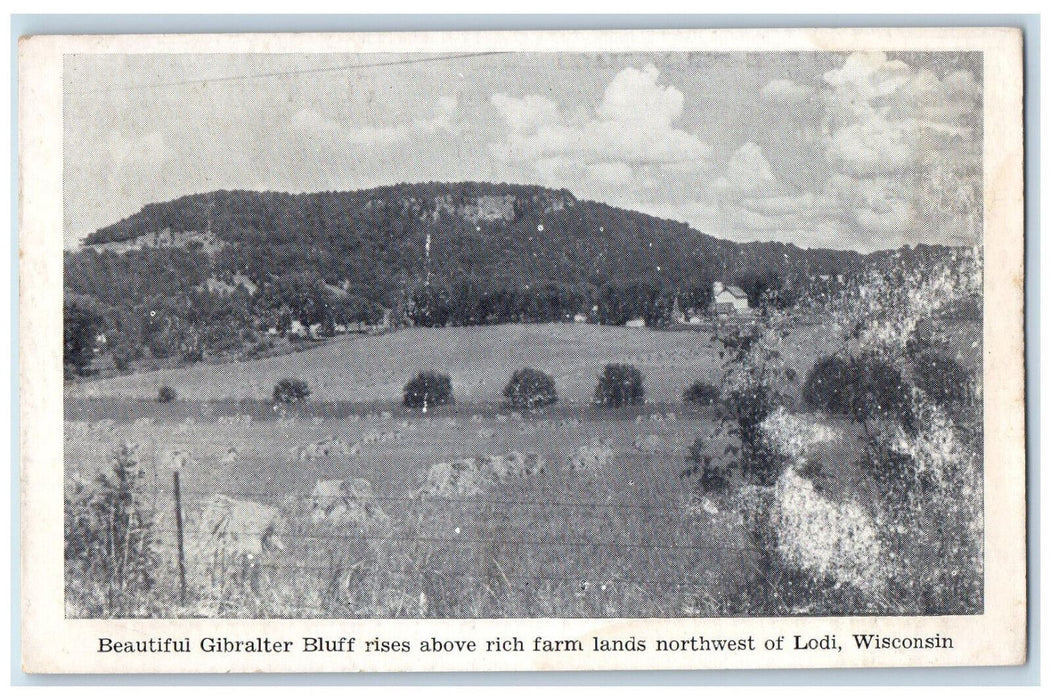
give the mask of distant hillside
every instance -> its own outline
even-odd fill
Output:
[[[90,234],[81,248],[65,252],[66,319],[80,330],[67,338],[73,373],[90,372],[91,357],[108,354],[119,371],[166,358],[189,363],[207,356],[252,356],[273,352],[272,341],[308,327],[323,335],[374,324],[435,326],[564,321],[582,313],[592,322],[616,326],[639,316],[655,327],[667,323],[676,299],[682,308],[708,308],[713,281],[739,284],[756,304],[761,298],[784,304],[809,294],[828,294],[830,285],[846,283],[870,258],[853,251],[806,249],[783,243],[734,243],[699,232],[686,224],[576,198],[570,192],[533,186],[467,182],[404,184],[359,191],[298,194],[222,190],[149,205],[134,215]],[[937,248],[920,248],[905,253],[921,257],[939,254]],[[91,347],[97,331],[107,339],[103,347]]]
[[[575,198],[570,192],[531,186],[467,182],[406,184],[359,191],[292,194],[269,192],[221,191],[184,197],[168,202],[151,204],[126,219],[92,233],[85,241],[86,246],[136,241],[183,232],[210,232],[226,246],[212,251],[216,270],[243,273],[260,285],[271,276],[301,271],[320,274],[328,283],[349,287],[381,303],[392,303],[391,293],[431,276],[431,282],[448,283],[465,279],[512,287],[549,283],[598,286],[609,280],[651,282],[662,287],[684,287],[701,280],[734,278],[748,271],[791,270],[799,274],[836,274],[858,261],[854,252],[801,249],[792,245],[769,243],[740,245],[700,233],[685,224]],[[431,240],[429,269],[425,250],[428,234]]]

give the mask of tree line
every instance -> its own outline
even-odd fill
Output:
[[[96,328],[119,371],[143,357],[196,361],[207,355],[226,355],[265,345],[273,334],[286,335],[298,325],[328,336],[341,327],[370,326],[381,322],[433,326],[565,321],[583,314],[590,322],[617,325],[639,317],[652,327],[669,323],[676,298],[682,310],[709,307],[713,281],[739,284],[755,303],[773,290],[783,304],[818,275],[839,275],[857,266],[859,255],[848,251],[806,250],[784,243],[737,244],[700,233],[686,224],[574,198],[569,192],[532,186],[466,182],[406,184],[355,192],[288,193],[231,191],[197,194],[153,205],[86,238],[85,246],[65,253],[65,285],[70,324]],[[119,251],[103,245],[166,230],[208,232],[210,242]],[[88,369],[78,357],[94,350],[87,342],[69,363],[74,373]]]

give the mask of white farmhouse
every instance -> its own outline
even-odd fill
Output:
[[[747,316],[750,312],[747,294],[738,286],[732,285],[727,286],[718,281],[713,283],[713,308],[718,315],[738,314]]]
[[[646,324],[645,320],[641,318],[636,318],[634,319],[628,320],[625,324],[626,327],[631,328],[645,328]]]

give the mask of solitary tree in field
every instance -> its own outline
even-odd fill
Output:
[[[642,374],[636,366],[625,364],[608,364],[604,369],[603,373],[599,376],[594,398],[595,404],[617,407],[625,405],[640,404],[644,402],[644,391]]]
[[[303,380],[290,378],[281,379],[275,386],[273,392],[273,400],[275,404],[284,405],[296,404],[306,400],[309,396],[311,391],[307,382]]]
[[[548,374],[530,367],[524,367],[514,373],[502,392],[510,407],[531,410],[556,403],[558,399],[555,382]]]
[[[720,391],[718,387],[710,383],[699,380],[697,380],[685,389],[683,394],[683,398],[685,402],[707,407],[714,405],[720,399]]]
[[[405,406],[411,408],[419,408],[425,411],[430,407],[454,403],[451,379],[448,374],[442,374],[432,371],[426,371],[419,373],[404,386],[403,401]]]

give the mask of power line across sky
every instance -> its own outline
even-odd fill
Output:
[[[85,95],[157,89],[193,85],[202,85],[260,79],[330,73],[344,71],[362,70],[425,63],[441,62],[505,54],[506,52],[481,52],[433,55],[368,63],[347,64],[306,69],[278,71],[199,78],[135,85],[116,86],[80,91],[72,91],[67,94],[78,95]]]

